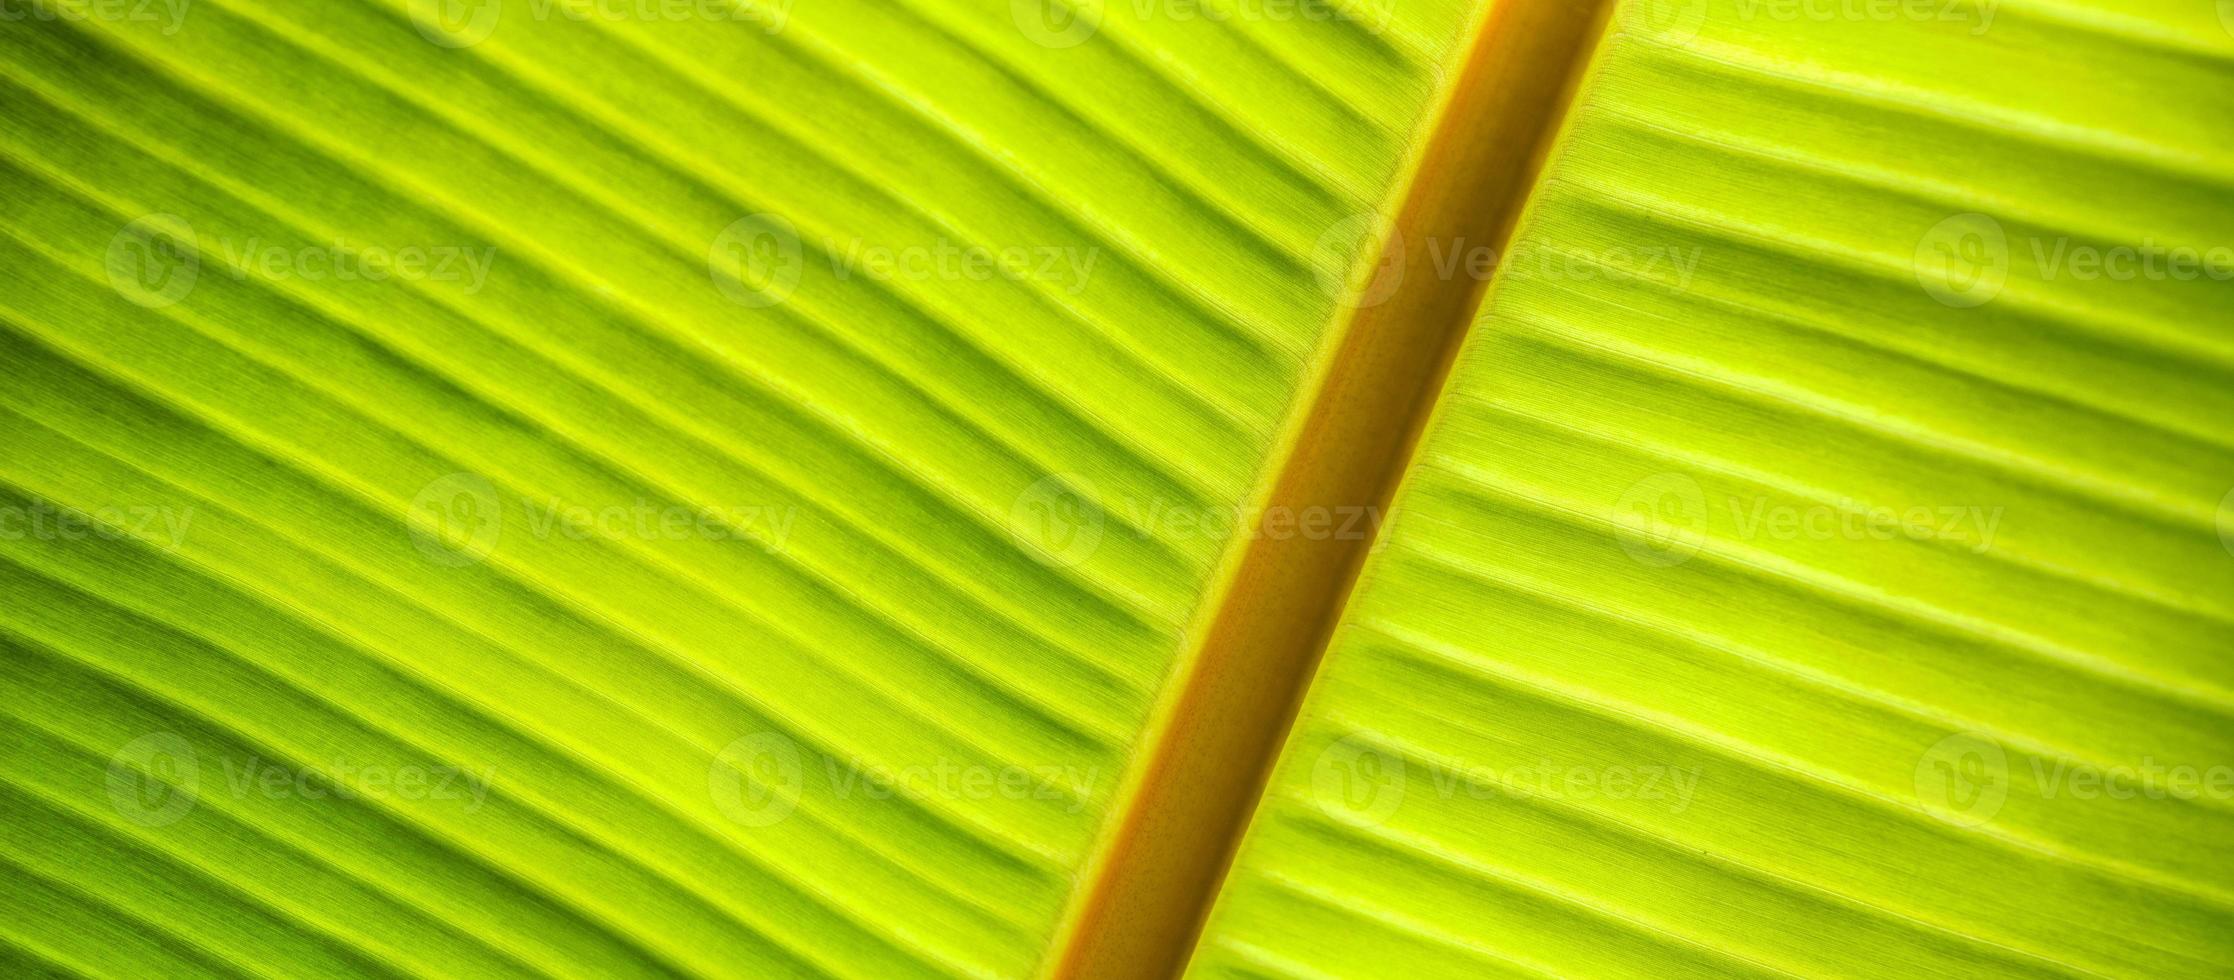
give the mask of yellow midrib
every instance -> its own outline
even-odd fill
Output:
[[[1416,140],[1406,179],[1384,213],[1395,215],[1380,255],[1354,285],[1328,348],[1284,430],[1280,453],[1254,496],[1250,530],[1230,542],[1214,589],[1195,622],[1043,966],[1042,975],[1057,978],[1165,977],[1182,970],[1319,660],[1443,385],[1487,281],[1467,275],[1440,278],[1433,256],[1489,243],[1502,256],[1616,0],[1491,0],[1476,21],[1456,77]],[[1263,515],[1369,507],[1371,532],[1359,537],[1254,534]]]

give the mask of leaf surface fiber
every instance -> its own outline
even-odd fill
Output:
[[[505,0],[214,0],[131,6],[25,0],[0,27],[0,969],[0,974],[143,976],[1199,976],[2221,975],[2234,963],[2234,147],[2234,11],[2182,0],[1818,4],[1759,0],[1355,0],[1275,6],[1051,0],[720,0],[684,5]],[[1369,506],[1368,538],[1268,540],[1264,515]],[[1462,263],[1484,247],[1499,261],[1487,289]]]
[[[1396,501],[1397,510],[1335,638],[1191,966],[1199,976],[2219,975],[2234,967],[2234,819],[2225,764],[2234,748],[2234,576],[2223,507],[2234,479],[2233,398],[2234,48],[2204,5],[1954,4],[1948,18],[1774,17],[1775,5],[1716,3],[1621,8]],[[2071,258],[2124,256],[2124,274]]]
[[[1379,218],[1471,8],[1440,1],[1337,20],[1177,23],[1109,7],[1083,44],[1050,47],[994,4],[920,1],[693,5],[720,17],[610,16],[520,0],[464,8],[399,0],[203,1],[177,22],[127,16],[17,17],[0,24],[0,357],[0,488],[14,517],[75,513],[107,523],[0,540],[6,594],[0,844],[11,911],[0,927],[9,955],[70,972],[512,975],[1028,975],[1037,967],[1226,545],[1213,521],[1249,500],[1327,340],[1359,241],[1326,234],[1355,215]],[[342,270],[411,248],[452,262],[375,277]]]

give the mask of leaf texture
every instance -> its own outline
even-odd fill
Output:
[[[175,21],[58,2],[0,24],[0,365],[0,501],[16,532],[1,537],[0,956],[30,968],[92,974],[1027,975],[1040,960],[1228,537],[1321,364],[1349,274],[1403,169],[1472,4],[1342,4],[1339,18],[1174,19],[1156,8],[879,0],[669,5],[203,0]]]
[[[13,975],[1025,975],[1045,970],[1150,743],[1235,561],[1236,540],[1325,402],[1392,218],[1468,54],[1480,2],[784,0],[209,0],[131,5],[35,0],[0,27],[0,590],[0,971]],[[2234,970],[2234,489],[2234,13],[2202,2],[1634,0],[1619,4],[1513,246],[1428,241],[1437,278],[1404,289],[1466,292],[1477,256],[1500,271],[1208,924],[1192,967],[1204,975],[2217,974]]]
[[[2234,83],[2234,37],[2204,4],[1665,4],[1623,4],[1399,496],[1389,533],[1361,580],[1192,962],[1197,976],[2222,975],[2234,966],[2234,563]]]

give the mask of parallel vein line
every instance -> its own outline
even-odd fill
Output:
[[[1766,486],[1827,507],[1841,508],[1841,498],[1794,475],[1772,470],[1757,469],[1735,459],[1687,449],[1662,440],[1606,431],[1579,417],[1555,417],[1469,394],[1454,394],[1469,409],[1499,416],[1508,422],[1608,449],[1647,456],[1664,463],[1688,467]],[[2108,595],[2223,626],[2234,626],[2234,611],[2122,578],[2110,578],[2000,546],[1977,552],[1947,538],[1933,537],[1923,543],[1942,548],[1961,550],[1977,558],[2018,571],[2037,574]]]
[[[2006,649],[2088,674],[2105,682],[2226,717],[2234,717],[2234,696],[2198,681],[2169,679],[2135,666],[2023,631],[2020,627],[1933,604],[1925,600],[1884,592],[1823,568],[1788,559],[1747,544],[1704,535],[1698,557],[1766,584],[1803,587],[1824,601],[1862,609],[1935,632]],[[1611,536],[1620,533],[1620,526],[1589,505],[1569,499],[1553,499],[1538,487],[1524,486],[1477,467],[1448,461],[1436,465],[1465,481],[1463,492],[1493,507],[1514,506],[1595,533]]]
[[[480,719],[577,766],[585,774],[668,815],[716,847],[794,886],[805,886],[792,873],[717,833],[712,833],[689,811],[672,807],[650,789],[629,779],[601,777],[597,774],[626,772],[570,743],[561,740],[524,718],[500,717],[485,710],[453,684],[432,677],[403,658],[393,657],[346,632],[344,626],[295,605],[280,605],[252,583],[186,555],[170,555],[169,561],[248,603],[353,652],[416,685],[432,698],[454,705],[457,714]],[[228,512],[261,531],[297,547],[334,567],[454,628],[491,645],[524,668],[595,700],[611,702],[645,730],[662,732],[711,761],[713,753],[654,714],[580,686],[564,675],[455,619],[334,556],[292,534],[206,497],[181,488],[182,492],[213,510]],[[1002,916],[979,900],[958,894],[910,864],[867,844],[861,836],[811,813],[801,816],[888,863],[894,871],[912,877],[961,906],[978,910],[986,920],[1023,930],[1023,924]],[[125,606],[113,596],[102,600],[143,618],[158,622],[210,646],[222,648],[224,638],[157,619],[150,611]],[[5,556],[5,560],[89,595],[89,584],[68,580],[52,570],[31,567],[19,556]],[[385,731],[389,729],[367,715],[349,713]],[[859,917],[836,905],[826,905],[834,913]],[[948,822],[948,826],[968,834],[968,827]],[[801,895],[814,894],[813,888],[800,887]],[[36,420],[22,418],[25,424],[45,426]],[[15,415],[12,409],[0,409],[0,414]]]
[[[490,796],[511,799],[527,814],[639,871],[777,952],[806,966],[817,960],[813,953],[742,920],[722,903],[699,892],[698,887],[644,863],[643,858],[625,852],[579,816],[569,821],[563,808],[551,807],[491,786]],[[599,912],[565,886],[537,876],[413,815],[408,808],[379,804],[399,822],[447,843],[453,851],[474,857],[499,874],[516,881],[558,905],[569,908],[625,946],[644,948],[655,938],[624,927],[612,919],[609,910]],[[38,647],[83,669],[228,733],[243,743],[276,749],[280,748],[213,706],[199,705],[78,651],[67,650],[20,632],[15,624],[0,624],[0,638],[17,636],[19,644]],[[347,711],[269,670],[254,659],[164,622],[148,619],[40,570],[21,565],[14,556],[0,556],[0,560],[142,621],[158,631],[169,632],[218,652],[253,671],[270,677],[299,694],[363,724],[380,735],[416,749],[427,751],[411,740],[386,731],[377,721]],[[271,754],[301,763],[301,756],[290,747]],[[384,801],[385,797],[369,794],[364,799]],[[664,961],[668,956],[648,953],[653,959]],[[444,758],[440,753],[426,752],[429,758]]]
[[[567,363],[554,365],[568,370],[594,388],[609,393],[746,472],[812,500],[812,495],[800,493],[794,482],[737,456],[714,432],[641,393],[613,379],[609,370],[572,358]],[[983,602],[983,591],[967,588],[968,577],[941,575],[911,549],[894,546],[891,533],[877,534],[878,523],[841,508],[832,509],[824,499],[815,501],[821,510],[844,518],[844,529],[893,548],[897,553],[911,557],[924,575],[944,582]],[[498,329],[494,320],[468,313],[414,281],[404,281],[424,301],[500,337],[511,338],[513,331]],[[86,185],[71,174],[43,163],[38,166],[47,182],[70,188],[79,197],[115,208],[119,202],[110,201],[106,192]],[[221,179],[194,173],[177,161],[166,159],[168,151],[139,145],[136,140],[110,130],[106,122],[89,116],[79,116],[98,129],[198,180],[208,181]],[[996,607],[990,611],[1042,642],[1054,645],[1058,642]],[[1123,606],[1110,607],[1144,629],[1156,628],[1153,622],[1132,616]],[[1074,659],[1106,671],[1107,667],[1073,649],[1064,648]],[[252,189],[228,182],[224,189],[245,201]],[[564,345],[555,345],[546,358],[565,355]],[[290,217],[279,223],[294,230],[302,230]],[[254,205],[267,213],[273,213],[269,201]],[[374,339],[393,349],[385,332]],[[1102,592],[1086,587],[1087,594],[1102,598]],[[76,113],[70,107],[56,105],[64,111]],[[933,494],[941,502],[950,498]]]
[[[1723,734],[1681,716],[1615,699],[1589,688],[1535,673],[1382,620],[1361,620],[1354,624],[1422,654],[1436,658],[1489,682],[1557,704],[1567,705],[1621,726],[1647,732],[1741,762],[1764,773],[1862,803],[1903,823],[1936,831],[1951,828],[1898,798],[1819,766]],[[1962,829],[1963,833],[2012,852],[2054,860],[2111,879],[2152,888],[2225,911],[2234,910],[2234,899],[2213,886],[2181,879],[2110,856],[2084,851],[1989,824]]]
[[[538,263],[561,273],[555,281],[571,281],[585,304],[603,305],[585,274],[563,257],[524,240],[507,230],[503,222],[483,218],[477,210],[397,174],[394,181],[382,181],[379,169],[387,164],[365,162],[320,140],[307,139],[296,126],[278,117],[267,117],[219,86],[193,75],[190,69],[168,64],[164,68],[190,83],[194,88],[219,101],[229,102],[247,118],[259,119],[292,135],[298,145],[319,149],[324,156],[379,183],[390,183],[410,187],[420,193],[402,195],[414,201],[441,200],[454,215],[474,215],[462,224],[479,228],[493,240],[510,241],[514,254],[543,255],[554,263]],[[767,379],[743,371],[725,357],[700,358],[718,370],[772,396],[769,403],[789,411],[866,457],[890,468],[889,457],[872,446],[861,444],[843,422],[810,401],[768,386]],[[942,487],[922,487],[922,476],[914,471],[894,469],[898,478],[928,492],[934,499],[950,504],[971,499]],[[1064,569],[1058,569],[1095,594],[1116,602],[1120,596],[1139,603],[1143,599]],[[659,320],[647,311],[634,311],[627,321],[649,336],[669,336],[646,326]],[[972,507],[963,509],[974,525],[998,532],[997,518]],[[686,337],[685,351],[695,342]]]
[[[362,486],[356,479],[317,463],[312,456],[291,452],[286,445],[267,441],[237,419],[149,383],[119,365],[107,364],[83,351],[57,350],[88,365],[90,371],[139,390],[153,403],[166,406],[208,430],[251,449],[280,466],[287,468],[407,528],[419,526],[378,489]],[[484,564],[512,583],[570,612],[630,646],[646,646],[626,638],[633,636],[662,637],[659,629],[635,630],[620,622],[606,619],[613,612],[604,604],[592,602],[534,574],[500,551],[492,553]],[[662,638],[658,647],[667,661],[711,683],[726,696],[735,698],[766,718],[786,719],[786,714],[763,702],[733,679],[709,670]],[[996,828],[976,826],[978,820],[958,811],[946,815],[960,827],[974,827],[979,838],[1022,859],[1029,853],[1042,865],[1052,864],[1058,857],[1034,847],[1018,853],[1019,842]],[[845,745],[847,740],[824,733],[804,739],[826,745]],[[818,731],[794,718],[784,721],[786,729],[797,732]],[[850,758],[874,758],[872,753],[848,751]],[[948,725],[927,724],[929,730],[947,731]],[[89,446],[94,451],[113,456],[107,450]],[[761,624],[760,618],[747,615],[748,620]]]

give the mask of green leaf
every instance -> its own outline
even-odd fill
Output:
[[[1344,292],[1474,11],[1470,3],[1318,6],[1316,16],[1185,22],[1134,7],[932,2],[616,3],[221,0],[131,7],[45,2],[0,24],[0,365],[0,502],[11,525],[1,542],[0,855],[6,956],[80,973],[1027,975],[1042,959],[1233,532],[1330,347]]]
[[[1564,0],[18,0],[0,7],[0,951],[8,975],[1158,975],[1190,952],[1176,934],[1207,913],[1192,970],[1252,975],[2217,974],[2234,970],[2234,338],[2234,9],[2204,0],[1617,0],[1602,10]],[[1274,523],[1380,508],[1400,475],[1394,514],[1350,590],[1365,540]],[[1499,273],[1446,386],[1443,345],[1489,266]],[[1301,691],[1309,695],[1252,817],[1265,757]]]
[[[1398,499],[1398,512],[1342,623],[1193,962],[1198,975],[2218,975],[2234,968],[2234,616],[2234,186],[2234,40],[2205,5],[1639,3],[1622,6]]]

